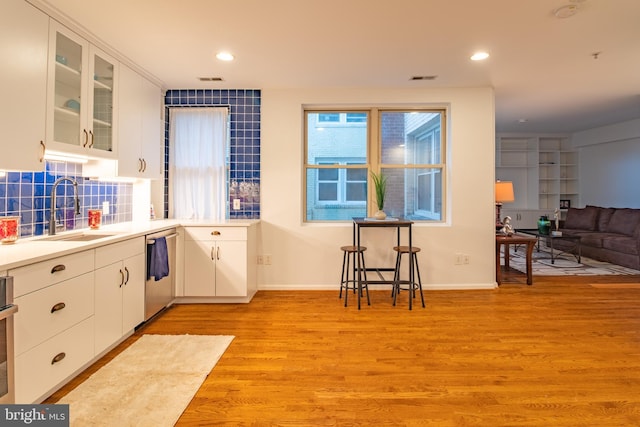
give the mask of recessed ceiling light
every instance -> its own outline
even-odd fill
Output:
[[[223,61],[231,61],[235,58],[234,57],[231,53],[227,52],[218,52],[220,53],[216,54],[216,58]]]
[[[487,59],[489,56],[490,55],[486,52],[476,52],[469,58],[474,61],[479,61]]]
[[[528,122],[528,119],[524,118],[520,118],[519,120],[518,118],[518,123],[524,123]]]
[[[562,6],[558,8],[553,12],[556,17],[560,19],[568,18],[576,14],[578,10],[578,5],[576,4],[570,4],[572,5],[568,5]]]

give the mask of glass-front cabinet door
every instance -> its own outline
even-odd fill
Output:
[[[48,95],[47,150],[97,157],[115,158],[113,137],[114,133],[113,113],[114,105],[114,87],[117,71],[117,64],[115,60],[57,22],[52,20],[50,34],[50,65]]]
[[[88,145],[89,149],[113,152],[114,118],[114,85],[116,81],[117,62],[105,54],[92,47],[91,48],[91,58],[92,74],[93,78],[91,84],[91,110],[90,137]]]
[[[78,147],[87,145],[89,138],[88,130],[84,126],[83,116],[87,107],[83,101],[86,97],[86,87],[83,83],[83,71],[87,69],[85,55],[89,44],[67,32],[63,33],[60,29],[53,29],[52,38],[55,42],[55,60],[53,92],[53,120],[50,124],[53,132],[49,142],[65,144]]]

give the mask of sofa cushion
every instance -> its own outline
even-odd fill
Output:
[[[603,208],[587,205],[587,207],[593,207],[599,210],[598,215],[598,219],[596,225],[596,231],[607,232],[608,230],[608,225],[610,221],[612,215],[616,209],[614,208]]]
[[[607,228],[607,232],[621,234],[629,236],[633,236],[640,222],[640,209],[635,209],[623,208],[621,209],[616,209],[612,215]]]
[[[615,237],[608,237],[607,239],[603,239],[603,248],[622,253],[630,255],[639,255],[638,241],[636,238],[630,237],[617,236]]]
[[[591,206],[583,208],[568,208],[566,219],[564,224],[564,228],[571,229],[594,231],[596,230],[599,208]]]

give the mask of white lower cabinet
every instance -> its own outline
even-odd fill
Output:
[[[255,268],[254,264],[255,256],[253,232],[253,227],[185,227],[184,250],[184,297],[244,297],[252,295],[255,291]]]
[[[93,332],[93,317],[90,317],[42,343],[26,352],[15,357],[15,376],[16,380],[15,393],[16,403],[26,404],[40,401],[50,391],[92,359],[94,355]]]
[[[9,270],[8,274],[14,277],[14,303],[18,305],[19,309],[14,318],[15,342],[15,389],[16,403],[27,404],[37,402],[69,376],[81,368],[94,357],[93,335],[94,269],[94,250],[89,250]]]
[[[145,272],[144,237],[101,247],[96,249],[96,262],[97,268],[95,273],[95,353],[99,354],[144,321]]]

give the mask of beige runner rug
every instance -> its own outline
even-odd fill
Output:
[[[150,426],[157,427],[174,425],[203,382],[234,338],[232,336],[173,335],[143,335],[143,336],[56,403],[69,404],[71,426]]]

